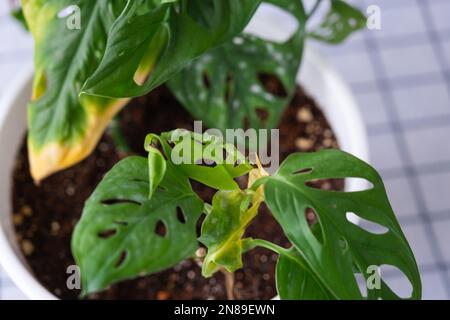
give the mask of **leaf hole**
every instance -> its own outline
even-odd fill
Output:
[[[315,223],[317,223],[317,215],[314,210],[310,208],[306,208],[305,213],[308,223],[311,225]]]
[[[362,296],[365,297],[367,297],[368,293],[367,292],[366,280],[363,274],[359,273],[357,273],[356,272],[355,277],[357,284]]]
[[[345,185],[348,185],[351,192],[359,192],[371,190],[374,187],[372,183],[366,179],[362,178],[354,178],[348,177],[350,178],[336,178],[314,179],[305,182],[306,186],[314,189],[318,189],[330,191],[332,190],[338,192],[343,192],[338,190],[343,190]]]
[[[385,264],[380,266],[380,273],[381,277],[385,283],[389,286],[394,293],[401,298],[406,299],[411,298],[413,293],[413,288],[411,283],[404,273],[401,270],[394,266]]]
[[[98,233],[98,237],[102,239],[106,239],[110,238],[118,233],[116,229],[107,229],[109,230],[105,230]]]
[[[281,43],[284,43],[294,36],[299,26],[299,22],[294,16],[294,15],[283,9],[278,6],[268,3],[262,3],[259,7],[248,26],[246,27],[245,32],[255,35],[265,40]],[[266,28],[262,28],[261,23],[263,21],[269,21],[282,28],[283,32],[274,32],[268,33]]]
[[[123,250],[120,255],[115,265],[115,267],[116,269],[121,267],[125,262],[128,254],[127,255],[127,251]]]
[[[127,199],[109,199],[101,201],[102,204],[107,205],[115,205],[126,204],[141,205],[141,203],[133,200]]]
[[[360,216],[359,216],[352,212],[347,212],[346,215],[346,219],[350,222],[359,227],[367,232],[377,235],[385,234],[389,232],[389,228],[375,222],[365,219]]]
[[[232,95],[233,87],[233,75],[230,73],[227,74],[226,83],[226,87],[225,94],[224,98],[226,103],[228,103],[229,102]]]
[[[273,74],[265,73],[258,73],[258,78],[265,90],[271,94],[278,97],[285,98],[288,96],[287,91],[283,84],[277,76]]]
[[[305,186],[310,187],[308,188],[323,190],[327,191],[336,190],[340,190],[344,189],[345,181],[345,179],[337,179],[332,178],[328,179],[312,179],[305,182]]]
[[[243,120],[243,130],[245,131],[249,129],[250,127],[250,122],[248,116],[245,116]]]
[[[348,189],[352,192],[357,192],[370,190],[374,188],[374,187],[373,183],[368,180],[363,178],[358,178],[350,177],[345,179],[345,180],[348,185]]]
[[[186,222],[186,217],[182,208],[178,206],[177,207],[176,209],[177,213],[177,219],[183,224],[187,223]]]
[[[260,120],[263,125],[266,125],[268,120],[270,117],[270,112],[267,110],[263,108],[259,107],[260,108],[256,108],[256,114]]]
[[[159,185],[157,188],[158,191],[163,192],[167,192],[168,190],[166,187]]]
[[[156,223],[155,227],[155,231],[154,229],[155,234],[161,237],[166,237],[167,233],[167,228],[165,224],[162,220],[160,220]]]
[[[135,182],[143,183],[148,184],[148,181],[142,179],[136,178],[132,178],[134,179],[130,179],[130,181]]]
[[[292,173],[292,175],[299,175],[310,174],[313,170],[313,168],[304,168],[300,169]]]
[[[119,220],[115,220],[114,223],[118,225],[124,226],[128,226],[130,224],[126,221]]]
[[[208,89],[212,88],[211,87],[211,83],[209,77],[209,76],[205,71],[202,76],[203,83],[205,88]]]

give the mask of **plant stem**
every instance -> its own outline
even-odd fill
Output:
[[[229,272],[224,269],[221,269],[221,270],[225,277],[226,288],[227,294],[227,299],[230,300],[235,300],[234,291],[235,278],[234,273]]]
[[[304,268],[307,269],[307,268],[304,264],[304,262],[299,259],[294,255],[289,250],[270,242],[262,239],[246,239],[244,252],[245,251],[246,252],[251,250],[257,247],[261,247],[272,251],[280,255],[283,255],[294,261],[300,265]]]
[[[245,251],[249,251],[257,247],[260,247],[265,248],[279,254],[285,254],[289,251],[277,245],[268,241],[261,239],[248,239],[248,241],[246,245]]]

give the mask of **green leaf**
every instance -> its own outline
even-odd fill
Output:
[[[52,0],[48,1],[38,0],[23,0],[22,4],[26,21],[35,40],[35,76],[32,101],[29,106],[29,134],[28,139],[30,155],[31,171],[35,180],[39,181],[51,174],[79,162],[91,153],[111,119],[127,101],[83,96],[79,96],[81,87],[89,75],[95,71],[102,58],[106,44],[107,31],[124,6],[126,1],[106,0],[91,1],[87,0]],[[77,9],[66,17],[58,17],[59,13],[72,6]],[[79,19],[80,29],[68,23],[69,19]]]
[[[306,15],[301,1],[281,0],[283,1],[266,1],[277,5],[291,14],[298,20],[298,29],[289,40],[283,43],[268,41],[249,35],[241,35],[218,48],[206,53],[192,63],[168,82],[171,90],[178,99],[195,118],[203,120],[207,126],[217,128],[223,131],[229,128],[274,128],[278,123],[283,111],[288,104],[295,89],[298,70],[302,56],[305,32]],[[262,82],[263,78],[271,77],[271,81],[278,81],[281,92],[274,92]]]
[[[169,162],[163,180],[149,200],[148,160],[141,157],[129,157],[117,164],[103,179],[85,205],[82,217],[75,230],[72,240],[72,250],[77,264],[81,270],[83,289],[83,294],[99,291],[118,281],[161,271],[174,265],[194,254],[198,247],[196,225],[203,208],[203,202],[192,190],[187,177]],[[166,232],[156,232],[162,223]],[[181,209],[185,218],[180,219],[177,215]]]
[[[148,159],[149,181],[149,199],[151,199],[156,189],[159,185],[163,179],[167,168],[167,164],[165,158],[159,150],[153,146],[154,140],[159,141],[159,137],[152,134],[148,134],[146,138],[145,145],[144,144],[145,149],[148,153]]]
[[[153,10],[142,10],[146,0],[134,0],[128,2],[126,9],[113,25],[109,34],[107,48],[102,62],[97,70],[88,80],[82,90],[88,94],[111,97],[132,97],[144,95],[167,80],[182,69],[195,58],[199,56],[209,49],[224,43],[243,30],[255,11],[261,0],[227,0],[182,0],[172,3],[164,1]],[[144,81],[137,81],[141,72],[144,76],[151,71],[150,77]],[[138,69],[142,61],[146,61],[144,71]],[[197,12],[197,7],[204,7],[206,11]],[[208,18],[204,15],[208,11]]]
[[[201,134],[192,132],[185,130],[177,130],[161,134],[166,156],[170,161],[179,167],[188,177],[214,189],[221,190],[238,190],[239,186],[234,179],[243,175],[251,171],[253,167],[237,149],[233,145],[226,142],[219,136],[211,135],[207,133]]]
[[[326,300],[333,299],[333,297],[314,276],[311,270],[304,268],[305,262],[301,264],[296,261],[303,260],[302,258],[294,248],[289,250],[290,255],[280,254],[276,269],[276,281],[278,294],[282,300]],[[296,259],[290,257],[295,255]]]
[[[341,0],[331,0],[331,5],[330,10],[327,14],[324,21],[314,30],[309,33],[309,36],[318,40],[333,44],[339,44],[345,40],[354,32],[363,29],[366,25],[366,18],[360,10]]]
[[[218,191],[213,198],[212,210],[205,219],[202,226],[200,241],[208,248],[208,252],[203,263],[202,270],[202,274],[206,277],[210,277],[221,268],[225,268],[228,272],[233,272],[242,267],[243,237],[247,227],[257,214],[260,203],[258,202],[253,204],[249,207],[253,195],[244,191],[238,190],[233,191]]]
[[[390,205],[381,178],[374,169],[360,160],[344,152],[335,150],[328,150],[317,153],[303,154],[294,154],[288,157],[274,176],[268,178],[264,186],[266,203],[289,239],[326,289],[339,299],[358,299],[362,297],[355,278],[353,268],[354,264],[367,280],[368,276],[368,266],[392,265],[402,271],[412,284],[413,290],[412,298],[421,298],[421,284],[419,272],[412,252],[403,234]],[[371,189],[355,192],[336,192],[319,190],[306,185],[307,182],[319,179],[346,178],[348,177],[365,179],[373,185]],[[376,234],[350,222],[347,218],[348,213],[352,213],[366,220],[382,226],[388,230],[384,233]],[[398,298],[383,280],[380,289],[368,289],[368,299],[380,298],[385,299]],[[320,236],[315,236],[311,230],[305,217],[305,212],[308,208],[313,209],[317,215],[320,227]]]

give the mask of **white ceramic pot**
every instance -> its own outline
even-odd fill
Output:
[[[0,101],[0,144],[1,148],[0,163],[0,261],[8,274],[19,288],[31,299],[57,299],[40,284],[33,275],[26,263],[17,243],[11,217],[11,179],[15,156],[26,130],[26,108],[31,92],[33,69],[31,65],[25,68],[24,73],[19,76]],[[299,77],[299,81],[310,95],[315,99],[322,108],[336,135],[343,150],[347,151],[364,160],[368,161],[368,149],[366,133],[359,111],[351,93],[346,85],[336,73],[314,50],[307,48]],[[350,191],[364,188],[363,181],[351,180],[346,185],[346,189]]]

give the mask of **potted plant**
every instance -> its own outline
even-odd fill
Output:
[[[179,267],[181,262],[190,257],[186,283],[198,276],[193,270],[200,265],[206,278],[221,272],[229,298],[234,298],[233,272],[242,267],[242,254],[259,246],[275,251],[277,290],[282,299],[358,299],[363,297],[357,285],[355,273],[370,281],[372,266],[393,265],[404,273],[413,286],[412,298],[421,298],[420,278],[413,255],[391,209],[380,177],[370,166],[348,154],[337,150],[314,153],[295,153],[287,157],[278,170],[270,175],[260,166],[254,167],[247,158],[215,135],[202,134],[179,130],[171,131],[168,127],[148,136],[145,145],[148,157],[131,156],[119,161],[104,177],[86,203],[72,240],[72,250],[81,272],[84,294],[93,294],[119,281]],[[286,108],[298,94],[296,80],[305,38],[310,37],[333,43],[341,42],[353,31],[365,26],[365,18],[359,11],[342,1],[332,1],[329,13],[317,29],[306,31],[307,22],[322,1],[306,13],[301,1],[274,0],[266,1],[287,11],[297,20],[298,28],[286,41],[276,42],[241,33],[262,1],[179,0],[163,1],[79,1],[75,7],[67,1],[24,1],[22,5],[26,23],[36,42],[35,75],[28,119],[28,152],[31,175],[41,189],[62,170],[72,167],[92,153],[112,119],[132,98],[147,94],[164,83],[193,118],[203,120],[206,126],[222,130],[243,128],[275,128],[286,116]],[[258,216],[264,202],[284,233],[285,246],[246,236],[247,229]],[[35,233],[24,220],[35,213],[18,195],[29,189],[19,187],[13,189],[15,205],[19,210],[13,217],[17,230],[25,230],[31,234],[18,234],[23,252],[32,266],[34,245],[23,240]],[[130,145],[140,139],[127,139],[127,131],[142,118],[142,113],[113,121],[109,136],[123,153],[130,153]],[[362,178],[371,186],[359,192],[326,191],[317,189],[326,178],[328,184],[342,178]],[[184,146],[183,156],[188,153],[186,146],[210,147],[213,152],[187,158],[189,163],[174,162],[173,151]],[[367,298],[396,298],[395,294],[381,278],[374,288],[367,284]],[[353,215],[382,226],[384,231],[377,235],[354,224]],[[310,118],[315,111],[302,109],[295,112],[297,118]],[[165,89],[156,89],[156,102],[167,102]],[[155,296],[162,299],[173,297],[173,292],[161,289]],[[166,107],[176,122],[180,119],[180,109]],[[103,167],[117,161],[119,157],[103,157]],[[62,226],[49,220],[51,232],[58,233]],[[18,161],[15,172],[23,173],[26,163]],[[223,151],[232,156],[231,162],[223,162]],[[297,140],[300,149],[309,150],[304,141]],[[200,244],[195,232],[201,224]],[[139,98],[131,101],[131,110],[138,104]],[[85,28],[77,23],[81,16]],[[15,180],[26,179],[15,174]],[[179,280],[173,280],[172,291]],[[197,161],[209,161],[208,166]],[[269,264],[261,257],[262,265]]]

